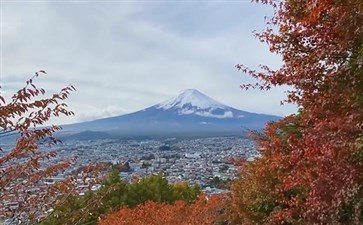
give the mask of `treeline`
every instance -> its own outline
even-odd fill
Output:
[[[169,184],[167,180],[161,174],[145,177],[139,180],[135,179],[135,181],[129,184],[121,180],[117,170],[113,169],[109,174],[107,179],[104,181],[99,190],[86,192],[84,196],[73,195],[69,195],[63,203],[57,205],[47,218],[46,218],[38,225],[91,224],[95,224],[107,214],[118,210],[122,208],[133,208],[143,203],[150,201],[158,203],[172,204],[179,200],[189,204],[193,203],[201,193],[201,188],[197,185],[190,185],[184,182],[173,184]]]

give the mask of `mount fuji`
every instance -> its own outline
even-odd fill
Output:
[[[86,122],[64,126],[64,131],[72,131],[72,133],[83,132],[105,132],[112,135],[121,136],[171,136],[181,134],[187,134],[191,135],[200,134],[220,135],[235,134],[240,133],[249,129],[256,130],[260,130],[265,126],[267,122],[279,120],[281,117],[270,115],[253,113],[240,110],[227,106],[213,99],[194,89],[187,89],[177,96],[166,101],[133,113]]]

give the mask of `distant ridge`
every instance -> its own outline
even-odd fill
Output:
[[[168,100],[145,109],[133,113],[86,122],[64,126],[64,131],[71,133],[77,133],[86,131],[103,132],[101,136],[105,133],[115,136],[172,136],[180,134],[212,134],[216,135],[237,134],[248,129],[259,130],[263,128],[267,122],[279,120],[280,117],[272,115],[253,113],[236,109],[225,105],[209,97],[195,89],[188,89],[183,91],[175,97]]]

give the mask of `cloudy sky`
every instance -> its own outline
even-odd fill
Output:
[[[287,115],[297,111],[294,106],[280,106],[280,100],[285,99],[284,88],[276,88],[268,92],[252,91],[242,91],[238,85],[254,81],[234,68],[237,62],[256,69],[259,64],[266,64],[276,68],[281,64],[279,56],[270,54],[266,45],[258,41],[253,35],[253,31],[261,31],[264,27],[264,17],[272,15],[271,8],[246,1],[204,1],[200,0],[182,1],[52,1],[1,1],[1,49],[2,59],[1,74],[3,95],[8,96],[24,85],[24,81],[41,68],[49,74],[38,79],[36,84],[45,88],[49,94],[54,92],[71,83],[78,90],[72,94],[68,102],[71,109],[76,113],[76,117],[60,119],[60,123],[71,123],[133,112],[164,101],[175,96],[184,89],[194,88],[223,103],[236,108],[248,111],[280,115]]]

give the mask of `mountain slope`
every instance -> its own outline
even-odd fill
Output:
[[[253,113],[240,110],[222,104],[194,89],[189,89],[184,91],[176,97],[150,107],[143,110],[125,115],[106,118],[93,121],[65,126],[65,130],[82,131],[86,130],[97,131],[106,131],[114,134],[118,133],[120,134],[141,135],[169,133],[196,133],[200,132],[221,133],[227,133],[240,132],[247,129],[262,129],[268,121],[278,120],[279,117],[270,115]]]

